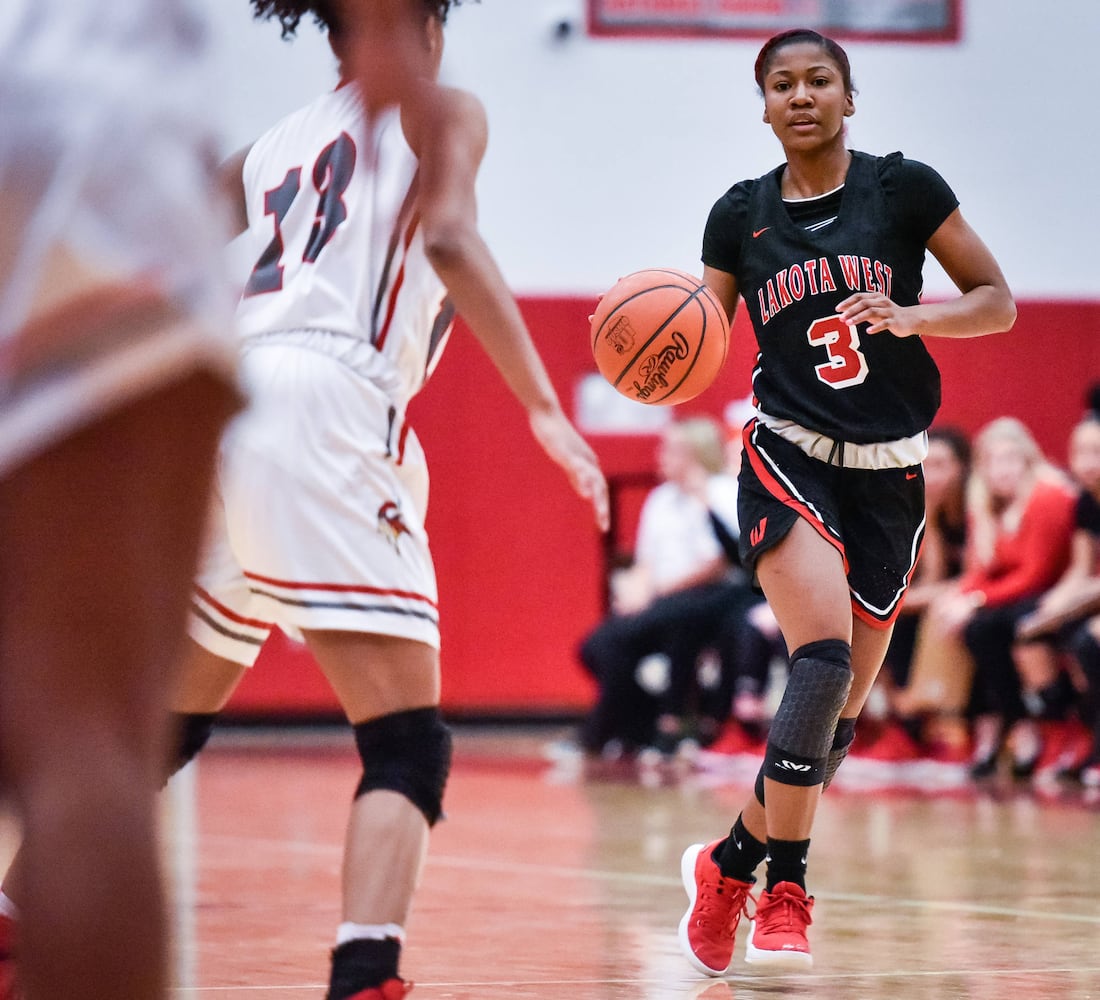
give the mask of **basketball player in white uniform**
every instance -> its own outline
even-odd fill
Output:
[[[27,836],[0,894],[0,998],[161,999],[167,990],[163,906],[154,835],[154,792],[162,780],[164,692],[177,659],[219,432],[240,401],[230,307],[209,269],[218,268],[224,228],[211,178],[215,144],[207,125],[206,26],[190,0],[9,0],[0,25],[0,426],[0,792],[14,806]],[[424,72],[433,60],[422,42],[423,0],[331,0],[344,18],[357,76],[371,85],[373,113],[402,96],[432,114],[434,86]],[[285,4],[256,0],[256,13]]]
[[[244,373],[253,406],[227,434],[219,480],[223,508],[198,585],[191,634],[196,641],[174,706],[182,729],[180,764],[203,746],[213,721],[274,624],[305,639],[348,715],[364,765],[345,842],[343,915],[332,960],[330,1000],[395,1000],[410,988],[397,974],[403,931],[431,825],[439,818],[450,757],[450,736],[440,717],[439,635],[436,584],[424,523],[429,483],[423,453],[405,418],[406,404],[422,387],[441,356],[455,310],[461,312],[528,413],[534,437],[593,505],[599,526],[607,524],[607,488],[593,453],[567,420],[515,304],[476,229],[474,185],[487,138],[483,108],[470,94],[445,89],[427,121],[411,106],[373,115],[368,129],[358,89],[347,83],[284,119],[246,151],[239,177],[254,264],[238,309]],[[448,3],[428,1],[420,39],[437,70]],[[337,57],[344,55],[343,35],[329,24]],[[295,13],[318,12],[306,3]]]
[[[22,998],[160,998],[167,992],[165,926],[154,821],[165,735],[164,698],[184,634],[185,611],[206,512],[218,434],[239,401],[230,301],[208,273],[219,258],[225,226],[214,206],[209,135],[203,123],[205,28],[186,0],[8,0],[0,24],[0,485],[0,791],[18,816],[25,834],[19,883]],[[0,897],[0,996],[8,996],[15,906],[6,894]]]

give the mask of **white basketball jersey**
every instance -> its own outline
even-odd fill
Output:
[[[344,85],[285,118],[256,142],[246,158],[243,175],[254,264],[238,309],[239,327],[245,338],[282,331],[324,330],[356,337],[373,346],[373,351],[356,352],[355,366],[380,387],[400,410],[421,388],[440,357],[453,321],[453,310],[445,296],[445,288],[425,256],[417,200],[418,163],[405,138],[397,109],[383,113],[369,133],[356,87]]]
[[[187,0],[5,0],[0,21],[0,400],[0,474],[95,419],[197,367],[210,367],[227,376],[235,370],[239,348],[231,334],[233,300],[220,263],[228,232],[215,192],[217,133],[209,118],[212,52],[202,4]],[[121,323],[105,327],[87,313],[44,336],[27,333],[27,322],[91,287],[135,283],[156,288],[190,322],[171,325]]]
[[[191,304],[197,285],[211,286],[226,233],[222,214],[211,206],[212,167],[216,162],[216,131],[202,110],[211,98],[210,43],[205,17],[191,0],[123,0],[106,4],[89,0],[5,0],[0,25],[0,192],[3,202],[4,250],[0,251],[0,336],[22,325],[35,297],[41,264],[50,248],[61,245],[108,280],[125,280],[132,274],[156,275],[170,293]],[[223,290],[207,313],[211,323],[224,328],[231,299]]]

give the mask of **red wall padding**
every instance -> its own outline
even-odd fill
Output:
[[[605,545],[586,508],[530,437],[524,416],[472,336],[460,325],[432,382],[413,405],[410,418],[425,447],[431,468],[432,492],[428,521],[439,579],[443,643],[443,706],[453,713],[543,715],[574,711],[589,704],[592,686],[575,662],[576,643],[603,614]],[[944,401],[939,422],[954,422],[973,432],[996,415],[1016,415],[1027,423],[1053,459],[1063,462],[1068,431],[1082,413],[1086,388],[1100,377],[1100,302],[1021,302],[1016,327],[1011,333],[974,340],[929,342],[943,373]],[[280,637],[271,642],[230,703],[234,714],[307,716],[333,713],[339,709],[312,661]],[[588,348],[586,319],[595,302],[588,298],[531,298],[520,303],[565,406],[570,410],[575,382],[594,369]],[[754,341],[742,314],[736,324],[729,362],[714,386],[679,412],[721,414],[727,403],[748,393]],[[610,476],[644,480],[653,473],[654,438],[618,436],[592,440]],[[637,484],[621,491],[619,545],[629,544],[641,489]]]

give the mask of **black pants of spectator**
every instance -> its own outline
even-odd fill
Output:
[[[1023,701],[1020,680],[1012,656],[1017,622],[1035,608],[1036,600],[1030,599],[999,607],[978,609],[964,629],[964,641],[974,660],[975,668],[973,708],[977,713],[999,715],[1008,726],[1028,715]]]
[[[884,662],[884,666],[893,684],[899,689],[907,687],[921,616],[917,613],[907,613],[903,611],[896,620]]]
[[[1068,648],[1082,669],[1087,686],[1082,699],[1082,715],[1092,732],[1092,747],[1089,763],[1100,763],[1100,644],[1086,621],[1076,627],[1068,643]]]
[[[764,602],[764,597],[746,585],[734,597],[719,626],[714,647],[718,655],[720,666],[718,684],[712,688],[702,688],[698,691],[697,708],[699,715],[720,725],[729,717],[733,700],[737,693],[745,692],[761,697],[767,689],[771,662],[775,654],[785,652],[782,640],[777,636],[773,638],[761,632],[752,622],[750,617],[752,610]]]
[[[579,649],[579,659],[598,684],[597,702],[581,726],[581,742],[585,749],[597,753],[611,740],[619,740],[628,748],[647,746],[654,742],[656,717],[663,711],[677,713],[674,708],[685,703],[692,689],[699,652],[714,643],[725,616],[747,588],[741,583],[724,581],[704,584],[659,597],[639,613],[610,616],[588,635]],[[635,672],[640,661],[653,653],[665,653],[669,659],[669,688],[657,697],[639,686]]]

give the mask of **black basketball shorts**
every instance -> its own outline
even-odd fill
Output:
[[[757,558],[783,539],[801,516],[843,556],[855,615],[873,627],[884,628],[892,624],[901,607],[923,541],[925,518],[924,483],[922,466],[868,470],[831,465],[812,457],[753,420],[745,428],[738,506],[740,529],[740,553],[744,567],[753,572]]]

